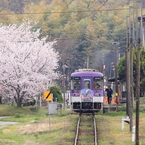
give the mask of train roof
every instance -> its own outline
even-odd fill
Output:
[[[89,76],[96,77],[94,76],[103,77],[103,73],[99,72],[95,71],[97,70],[93,70],[89,69],[91,70],[80,70],[77,72],[72,73],[71,75],[72,77],[81,76]]]

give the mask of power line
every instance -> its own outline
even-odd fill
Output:
[[[42,14],[55,13],[78,13],[89,12],[102,11],[118,11],[116,10],[121,11],[127,10],[130,8],[124,8],[120,9],[111,9],[101,10],[97,9],[99,10],[95,10],[89,11],[90,10],[82,11],[76,11],[62,12],[48,12],[34,13],[18,13],[20,14],[16,13],[12,13],[0,14],[1,15],[37,15]]]
[[[107,1],[103,3],[97,10],[100,10],[101,7],[105,5],[108,1],[109,0],[105,0]]]

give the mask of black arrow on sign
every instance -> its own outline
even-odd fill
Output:
[[[50,91],[46,97],[46,100],[48,98],[51,93]]]

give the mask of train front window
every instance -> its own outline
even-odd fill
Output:
[[[90,79],[84,79],[84,88],[86,89],[90,89]]]
[[[71,89],[74,90],[80,90],[81,88],[81,78],[79,77],[72,77],[71,80]]]
[[[96,90],[103,89],[103,78],[101,77],[94,77],[94,89]]]

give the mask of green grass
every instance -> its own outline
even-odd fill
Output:
[[[35,107],[27,107],[19,108],[9,105],[0,105],[0,116],[11,116],[17,114],[15,113],[22,114],[31,114],[32,115],[36,113],[34,111],[33,113],[30,109]]]
[[[141,104],[145,104],[145,97],[141,97],[140,100],[140,102]]]
[[[19,122],[18,124],[14,125],[7,126],[3,128],[0,129],[0,144],[3,145],[11,144],[18,145],[45,145],[56,145],[60,143],[61,142],[63,143],[65,138],[70,138],[72,141],[72,134],[70,131],[70,129],[74,130],[70,124],[71,119],[74,120],[67,114],[71,111],[67,110],[63,111],[58,111],[58,115],[52,115],[48,116],[48,111],[47,107],[45,108],[40,108],[40,109],[36,111],[32,111],[29,109],[33,107],[28,107],[20,108],[9,106],[0,106],[1,114],[3,116],[11,116],[7,118],[4,118],[0,121],[14,121]],[[51,127],[49,129],[49,118]],[[67,133],[63,134],[65,129]]]
[[[9,113],[12,116],[8,118],[4,118],[3,120],[8,121],[15,121],[19,122],[18,124],[14,125],[7,126],[3,128],[0,128],[0,145],[10,145],[8,144],[15,145],[72,145],[74,140],[76,126],[78,115],[72,115],[68,114],[70,110],[60,111],[59,111],[57,115],[52,115],[48,116],[48,112],[47,108],[42,108],[35,112],[30,110],[30,107],[23,108],[19,108],[8,106],[0,106],[0,113],[3,108],[4,116],[8,116]],[[126,117],[126,113],[122,111],[121,112],[117,112],[113,111],[115,112],[109,112],[104,114],[100,112],[95,115],[97,122],[97,127],[99,131],[98,137],[99,139],[99,145],[134,145],[135,143],[131,141],[131,134],[129,130],[129,126],[126,122],[125,124],[125,128],[124,132],[122,132],[121,127],[121,120],[123,116]],[[140,113],[140,141],[141,145],[145,145],[145,134],[144,136],[145,128],[145,113],[141,112]],[[83,130],[88,124],[89,123],[84,123]],[[134,120],[133,122],[135,125],[135,113],[133,116]],[[89,141],[91,138],[89,135],[88,138],[84,137]],[[87,141],[82,144],[87,145]],[[50,121],[50,125],[52,126],[49,126],[49,119]],[[11,114],[10,112],[9,111],[12,110]],[[83,118],[86,119],[88,118]]]
[[[99,130],[99,145],[105,145],[103,144],[112,145],[117,145],[115,144],[122,145],[133,145],[136,143],[131,141],[132,137],[130,132],[129,129],[130,128],[129,124],[125,123],[124,122],[125,128],[124,132],[122,132],[122,127],[121,129],[122,121],[122,117],[126,117],[125,112],[107,112],[109,113],[105,113],[105,115],[101,115],[101,114],[96,115],[97,122],[97,126]],[[145,128],[144,126],[145,122],[145,114],[141,112],[140,113],[140,128],[139,126],[140,134],[140,145],[141,145],[145,144],[145,134],[144,136]],[[135,114],[133,114],[133,125],[135,125]]]

